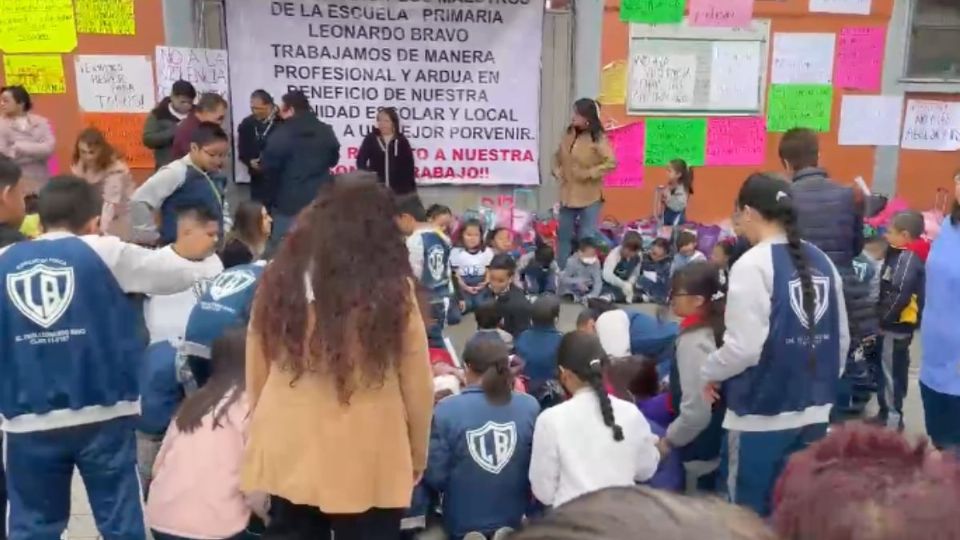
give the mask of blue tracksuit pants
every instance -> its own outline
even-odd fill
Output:
[[[8,528],[10,540],[58,540],[67,526],[70,515],[71,485],[75,466],[82,477],[98,529],[104,540],[144,540],[145,530],[136,460],[135,417],[124,417],[103,422],[40,432],[5,434],[6,481],[9,500]]]

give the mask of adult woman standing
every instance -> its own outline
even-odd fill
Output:
[[[255,200],[242,201],[238,206],[234,216],[232,229],[227,235],[224,247],[219,254],[225,269],[250,263],[260,258],[263,254],[272,229],[272,219],[263,204]]]
[[[25,183],[23,187],[24,194],[35,194],[45,185],[49,177],[48,161],[55,151],[55,140],[50,124],[45,118],[31,113],[32,103],[29,93],[21,86],[8,86],[0,88],[0,153],[10,157],[21,167]]]
[[[572,252],[575,230],[578,229],[577,239],[591,238],[596,234],[600,211],[603,203],[602,182],[604,175],[617,165],[599,117],[599,105],[595,100],[585,98],[575,101],[571,124],[567,130],[554,157],[553,174],[559,184],[561,205],[559,219],[557,262],[563,267]]]
[[[925,415],[926,429],[929,436],[938,448],[960,448],[960,335],[957,331],[957,307],[960,303],[960,170],[954,177],[954,190],[955,200],[950,214],[944,222],[932,248],[926,263],[925,304],[923,311],[921,328],[922,350],[922,365],[920,375],[920,386]]]
[[[415,286],[405,246],[393,219],[396,209],[388,191],[377,185],[373,174],[355,173],[322,188],[313,205],[304,212],[264,274],[254,305],[247,350],[247,387],[254,410],[242,480],[244,491],[262,491],[272,495],[270,534],[293,538],[328,538],[332,531],[338,540],[398,538],[403,509],[409,506],[412,490],[425,469],[433,396],[424,322],[415,295]]]
[[[127,241],[131,235],[131,224],[129,212],[129,200],[135,188],[129,168],[120,158],[101,132],[95,128],[87,128],[78,136],[73,155],[72,173],[77,176],[98,187],[103,197],[103,209],[101,215],[101,229],[104,233],[116,236]]]
[[[376,172],[378,179],[398,195],[406,194],[416,191],[415,170],[415,161],[411,145],[401,131],[399,118],[396,109],[392,107],[384,107],[379,110],[377,116],[377,127],[365,136],[357,155],[357,169]]]

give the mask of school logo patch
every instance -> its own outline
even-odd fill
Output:
[[[822,319],[829,307],[829,290],[831,283],[829,277],[819,276],[812,276],[813,288],[815,293],[814,312],[814,319],[813,326],[816,326]],[[801,280],[798,278],[789,282],[789,287],[790,305],[793,311],[804,328],[809,329],[810,323],[805,313],[803,306],[803,294]]]
[[[19,272],[8,274],[6,278],[7,294],[16,308],[26,317],[41,327],[48,329],[56,323],[64,314],[72,301],[75,290],[75,280],[73,267],[51,267],[41,263]]]
[[[437,245],[430,247],[426,255],[427,266],[431,276],[434,281],[442,281],[445,277],[446,263],[445,258],[445,250],[442,246]]]
[[[248,270],[244,269],[226,271],[215,278],[209,288],[210,295],[215,302],[249,288],[256,280],[256,276]]]
[[[473,460],[482,468],[492,474],[499,474],[509,462],[515,452],[517,444],[517,431],[515,422],[501,424],[490,421],[479,429],[467,431],[466,436],[468,449]]]

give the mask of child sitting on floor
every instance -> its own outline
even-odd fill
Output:
[[[555,259],[554,249],[549,244],[540,244],[535,251],[524,254],[519,261],[518,285],[529,295],[556,294],[560,271]]]
[[[501,328],[503,318],[499,311],[496,303],[491,300],[480,305],[475,311],[475,316],[477,328],[477,332],[468,340],[468,344],[478,341],[482,341],[493,340],[502,342],[510,349],[512,349],[513,343],[513,336]]]
[[[572,298],[574,302],[583,302],[600,296],[603,284],[601,266],[598,256],[596,242],[592,239],[587,238],[580,240],[578,251],[569,258],[564,269],[560,275],[558,293],[562,296]]]
[[[639,278],[642,260],[642,239],[639,233],[633,231],[629,231],[624,234],[621,244],[610,252],[604,262],[602,277],[604,282],[602,292],[604,297],[613,302],[620,303],[633,303],[636,291],[636,285]]]
[[[665,304],[669,295],[670,279],[670,269],[672,263],[670,241],[663,238],[656,238],[643,260],[637,284],[640,292],[640,298],[642,302],[653,302],[659,304]]]
[[[690,263],[698,261],[706,261],[706,257],[697,249],[697,236],[694,232],[688,231],[681,231],[677,238],[677,252],[674,256],[670,272],[672,276],[679,270]]]
[[[557,388],[554,384],[547,388],[549,382],[557,382],[558,376],[556,357],[562,335],[557,329],[557,324],[560,314],[560,300],[556,296],[546,295],[538,298],[534,303],[532,309],[532,327],[521,334],[516,343],[516,353],[525,362],[523,374],[527,381],[527,386],[531,394],[544,406],[544,399],[555,397],[550,393]]]

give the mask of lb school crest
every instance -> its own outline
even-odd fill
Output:
[[[6,280],[7,296],[22,315],[43,328],[49,329],[63,316],[72,301],[75,290],[75,280],[73,267],[51,267],[41,263],[19,272],[8,274]]]
[[[468,449],[473,460],[483,469],[493,474],[499,474],[506,466],[514,454],[517,444],[517,431],[515,422],[503,424],[491,422],[487,423],[479,429],[467,431],[466,436]]]
[[[822,319],[829,307],[829,289],[831,285],[831,281],[828,277],[820,276],[812,276],[813,287],[815,294],[814,319],[813,326],[815,327]],[[790,306],[800,322],[805,329],[810,329],[810,323],[803,307],[803,297],[801,280],[799,278],[789,281],[789,286]]]
[[[427,265],[432,278],[435,281],[440,281],[444,279],[446,267],[445,260],[445,249],[441,246],[437,245],[430,247],[427,256]]]
[[[248,288],[257,280],[253,273],[246,269],[226,271],[215,278],[210,286],[209,291],[210,295],[214,301],[219,301],[224,298],[231,296]]]

